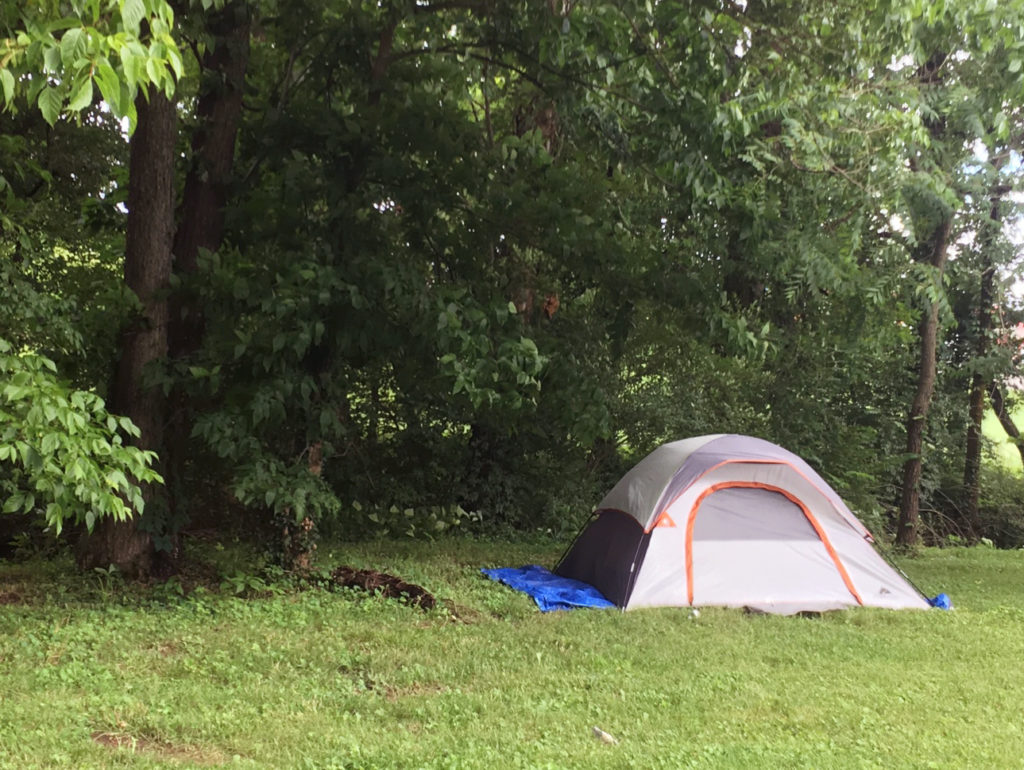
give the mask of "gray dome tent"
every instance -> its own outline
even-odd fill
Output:
[[[717,606],[746,607],[777,614],[838,609],[862,605],[889,608],[929,608],[927,600],[875,552],[872,536],[829,485],[805,461],[769,441],[742,435],[710,435],[673,442],[659,447],[630,470],[599,504],[590,520],[553,572],[592,584],[617,605],[625,609],[655,606]]]

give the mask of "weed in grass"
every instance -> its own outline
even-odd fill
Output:
[[[92,570],[96,578],[98,587],[105,601],[109,601],[114,593],[114,590],[123,586],[123,582],[121,574],[116,565],[110,564],[108,568],[96,567]]]

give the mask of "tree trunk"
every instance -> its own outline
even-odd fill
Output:
[[[208,29],[214,37],[213,44],[201,60],[203,88],[197,103],[196,114],[198,125],[192,138],[193,162],[186,179],[173,246],[175,272],[180,275],[192,274],[198,269],[199,250],[213,251],[220,247],[223,236],[224,214],[233,165],[235,144],[241,118],[244,83],[249,54],[250,17],[245,3],[233,3],[211,18]],[[169,343],[171,356],[178,357],[194,352],[201,343],[204,327],[202,309],[194,294],[179,294],[173,297]]]
[[[938,304],[930,303],[923,313],[919,327],[920,350],[916,391],[908,418],[906,451],[907,459],[904,464],[896,544],[903,548],[912,548],[918,544],[920,519],[919,512],[920,482],[923,462],[923,438],[936,380],[939,313]],[[953,211],[945,212],[916,257],[916,261],[927,263],[934,268],[939,279],[944,275]],[[942,67],[948,56],[944,51],[936,51],[917,71],[916,76],[923,92],[940,86],[943,80]],[[924,123],[934,141],[940,145],[946,129],[945,115],[932,115],[925,118]],[[920,171],[919,159],[913,157],[910,162],[911,170]]]
[[[969,423],[966,441],[964,479],[966,524],[972,528],[977,525],[980,500],[980,479],[982,436],[982,422],[984,413],[986,392],[991,388],[990,378],[980,371],[975,371],[972,378],[969,400]],[[981,243],[982,270],[976,329],[975,357],[979,362],[988,355],[990,343],[989,336],[992,326],[992,308],[995,296],[995,269],[992,256],[992,249],[996,239],[996,233],[1001,222],[999,195],[994,195],[991,200],[990,212]]]
[[[166,298],[171,270],[171,249],[174,215],[174,153],[176,138],[175,105],[158,90],[150,89],[148,97],[141,93],[136,102],[138,122],[130,144],[128,207],[124,276],[127,286],[136,294],[141,306],[140,315],[122,337],[121,350],[111,400],[112,411],[126,415],[141,429],[141,435],[134,443],[144,449],[159,450],[163,443],[164,401],[161,387],[146,387],[144,379],[147,369],[166,356],[168,311]],[[155,550],[151,534],[140,526],[140,516],[121,522],[106,518],[80,544],[79,563],[84,568],[116,566],[127,577],[144,577],[153,571]],[[158,488],[151,485],[143,490],[149,508],[157,501]]]
[[[983,373],[975,372],[972,377],[969,399],[969,421],[965,445],[964,488],[964,522],[973,528],[977,522],[980,499],[980,479],[982,436],[982,424],[987,384]]]
[[[919,487],[921,478],[923,437],[936,380],[939,315],[939,306],[933,302],[924,312],[920,324],[920,352],[916,393],[911,408],[908,420],[906,453],[908,457],[904,465],[899,521],[896,542],[900,546],[909,548],[917,544],[919,536]],[[940,276],[944,273],[953,213],[949,213],[937,227],[930,238],[928,261]]]
[[[194,286],[187,279],[198,271],[200,250],[216,251],[221,245],[224,231],[224,215],[232,173],[236,140],[241,119],[243,91],[250,47],[250,14],[246,2],[231,3],[210,18],[207,29],[213,35],[213,43],[201,60],[203,88],[197,101],[196,114],[198,125],[192,138],[193,159],[185,183],[173,245],[174,272],[183,278],[182,288],[171,297],[168,344],[170,359],[180,361],[194,354],[202,344],[205,328],[203,308]],[[174,523],[182,524],[189,519],[184,468],[191,454],[189,445],[194,413],[191,397],[179,385],[170,393],[164,463]]]

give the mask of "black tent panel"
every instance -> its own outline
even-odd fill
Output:
[[[598,512],[584,529],[568,552],[554,570],[554,574],[582,581],[593,585],[608,599],[620,607],[624,606],[630,590],[634,571],[642,562],[649,538],[634,517],[618,511],[607,510]]]

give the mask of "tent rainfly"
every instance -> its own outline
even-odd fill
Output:
[[[621,609],[661,606],[714,606],[743,607],[779,614],[840,609],[861,605],[897,609],[930,607],[926,599],[875,552],[872,536],[829,485],[803,459],[763,439],[738,435],[710,435],[664,444],[631,469],[599,504],[593,516],[553,572],[592,584]]]

